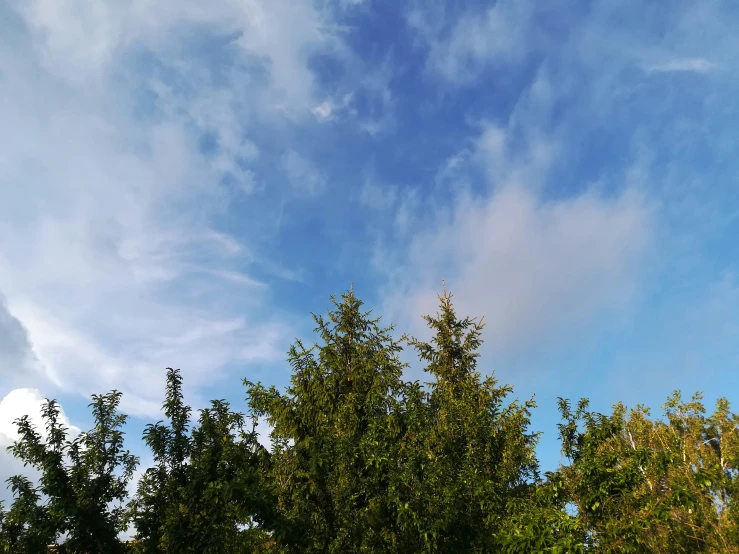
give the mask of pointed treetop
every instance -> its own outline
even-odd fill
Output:
[[[442,295],[439,295],[440,309],[435,317],[427,315],[423,317],[428,325],[434,332],[434,336],[428,344],[411,338],[410,344],[415,347],[422,360],[428,362],[426,370],[442,381],[455,382],[474,372],[476,367],[476,359],[479,355],[478,350],[482,342],[481,331],[484,325],[482,321],[472,318],[459,319],[456,314],[452,302],[452,293],[445,289]]]

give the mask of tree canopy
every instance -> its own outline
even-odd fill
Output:
[[[290,383],[284,390],[245,380],[244,412],[235,411],[226,400],[215,400],[194,414],[184,400],[181,371],[168,368],[162,421],[147,425],[142,437],[154,463],[142,472],[134,493],[128,492],[139,461],[124,445],[126,416],[119,412],[121,392],[92,396],[93,428],[74,437],[61,423],[59,404],[48,399],[42,409],[44,429],[36,429],[27,416],[16,421],[19,438],[8,451],[36,473],[37,480],[18,475],[7,480],[14,499],[7,508],[0,507],[0,552],[38,554],[53,546],[60,552],[81,554],[114,553],[414,553],[739,553],[739,417],[722,398],[709,414],[699,393],[686,402],[677,390],[667,399],[661,417],[652,417],[647,407],[616,404],[608,415],[590,411],[588,401],[559,399],[559,438],[566,463],[542,476],[535,453],[539,434],[529,428],[534,401],[510,400],[513,389],[478,367],[483,321],[457,317],[449,292],[439,296],[439,313],[425,318],[432,336],[428,342],[395,334],[392,327],[383,327],[351,290],[335,299],[327,316],[314,316],[316,342],[308,346],[298,339],[289,349]],[[407,381],[400,355],[405,347],[415,351],[429,381]],[[269,449],[260,444],[256,423],[262,418],[270,425]]]

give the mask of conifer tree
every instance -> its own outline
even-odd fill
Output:
[[[396,461],[394,454],[400,433],[397,416],[403,366],[396,356],[401,347],[390,335],[391,329],[378,327],[379,320],[362,311],[362,302],[350,291],[343,295],[340,302],[333,298],[334,308],[326,318],[314,316],[321,342],[307,349],[299,339],[289,350],[289,360],[293,368],[292,384],[283,392],[246,381],[249,403],[257,416],[265,416],[272,427],[272,450],[267,471],[276,503],[276,513],[272,525],[278,552],[322,553],[387,552],[391,550],[393,515],[388,509],[388,489]]]
[[[534,451],[537,435],[528,432],[530,410],[535,406],[534,401],[503,403],[513,388],[499,385],[493,377],[482,378],[476,367],[483,323],[470,318],[458,319],[452,304],[452,294],[445,292],[440,298],[440,310],[436,317],[424,317],[434,334],[431,343],[410,340],[433,379],[427,392],[418,386],[410,387],[404,420],[406,431],[402,440],[400,466],[403,470],[394,474],[393,500],[398,509],[402,528],[399,541],[400,552],[489,552],[497,549],[496,536],[506,518],[513,499],[525,497],[537,475],[537,464]]]

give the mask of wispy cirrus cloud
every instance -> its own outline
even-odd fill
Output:
[[[288,150],[281,158],[283,169],[293,189],[303,194],[314,195],[318,194],[324,190],[326,182],[326,178],[318,168],[308,159],[293,150]]]
[[[433,7],[418,3],[410,10],[407,17],[408,26],[416,33],[421,44],[428,49],[427,66],[429,70],[455,85],[471,84],[479,73],[491,65],[512,63],[521,59],[533,45],[536,39],[529,21],[532,14],[531,6],[523,3],[504,0],[487,7],[474,7],[460,14],[451,14],[452,4],[440,3]]]
[[[633,362],[612,371],[626,383],[629,367],[646,367],[640,352],[665,351],[664,361],[681,357],[679,326],[721,329],[716,335],[730,338],[735,318],[719,307],[735,300],[735,280],[717,287],[718,275],[736,274],[732,255],[739,203],[731,175],[736,175],[736,8],[729,3],[680,0],[669,10],[615,3],[415,2],[408,5],[336,0],[220,0],[207,6],[196,0],[101,2],[88,9],[71,2],[13,0],[0,8],[0,291],[6,298],[0,324],[7,334],[0,361],[16,368],[13,381],[0,380],[0,397],[12,388],[37,388],[47,395],[63,394],[71,415],[84,394],[122,388],[127,411],[141,416],[159,413],[164,365],[182,366],[189,394],[222,395],[217,384],[252,370],[280,386],[287,376],[277,363],[290,336],[302,330],[291,314],[320,310],[327,296],[356,281],[402,331],[419,331],[420,313],[434,311],[442,277],[455,294],[461,314],[486,315],[489,350],[506,356],[506,367],[526,368],[538,353],[549,364],[537,374],[560,380],[577,358],[600,380],[616,363],[615,351],[634,351]],[[718,342],[701,337],[690,343],[699,359]],[[719,350],[725,363],[735,352],[728,339]],[[560,364],[548,360],[554,343],[561,346]]]
[[[411,216],[411,247],[400,246],[390,235],[379,241],[375,260],[388,281],[385,308],[416,317],[434,308],[442,277],[455,293],[463,314],[485,315],[489,323],[486,334],[495,351],[507,356],[534,337],[561,336],[589,321],[602,321],[637,309],[637,300],[664,294],[654,282],[713,282],[696,245],[713,242],[736,225],[736,196],[725,176],[734,163],[719,153],[736,140],[724,133],[722,117],[736,118],[735,110],[717,99],[733,95],[736,65],[730,54],[735,44],[735,10],[727,4],[681,2],[671,13],[638,13],[629,6],[599,2],[583,10],[565,9],[566,19],[544,19],[541,6],[527,12],[474,4],[449,3],[411,10],[408,22],[423,55],[425,72],[442,84],[458,87],[438,101],[439,110],[451,109],[461,96],[471,101],[463,116],[467,133],[460,132],[450,139],[449,155],[438,163],[434,179],[434,194],[426,194]],[[497,19],[488,17],[497,8],[497,17],[511,17],[509,33],[479,33]],[[698,287],[685,306],[685,313],[699,311]],[[533,40],[516,43],[522,25]],[[512,54],[500,44],[514,44],[521,50]],[[704,41],[707,28],[717,41]],[[427,281],[427,290],[412,284]],[[511,245],[505,253],[495,244]],[[722,240],[714,248],[727,248]],[[682,76],[696,76],[688,83]]]
[[[222,1],[206,9],[198,2],[102,2],[87,10],[73,3],[34,0],[3,6],[4,40],[0,52],[0,92],[5,100],[0,108],[0,169],[0,288],[7,300],[3,317],[13,328],[13,342],[29,347],[5,355],[7,364],[22,367],[21,355],[37,361],[39,372],[21,371],[24,385],[83,396],[113,388],[124,391],[124,409],[135,415],[157,414],[164,366],[182,364],[191,390],[214,381],[225,366],[279,360],[291,324],[277,317],[268,317],[269,286],[264,279],[294,279],[304,271],[270,259],[257,238],[250,241],[223,228],[236,209],[243,214],[266,214],[279,207],[262,170],[287,147],[286,168],[294,184],[317,194],[325,180],[311,160],[303,158],[276,138],[284,125],[310,124],[310,111],[325,94],[309,62],[319,53],[349,64],[333,10],[321,10],[313,1]]]
[[[654,73],[686,72],[699,73],[703,74],[708,73],[716,69],[716,64],[704,58],[681,58],[667,61],[662,63],[651,65],[646,67],[647,72]]]
[[[539,141],[530,142],[531,151],[508,153],[508,130],[486,124],[460,164],[481,166],[490,186],[477,194],[462,186],[453,193],[454,205],[420,205],[415,210],[414,231],[407,249],[387,251],[380,269],[388,278],[383,309],[416,333],[426,333],[420,315],[435,311],[442,278],[454,292],[459,313],[486,317],[486,339],[500,356],[513,356],[536,343],[540,348],[611,309],[619,309],[628,302],[640,284],[640,266],[653,245],[656,221],[654,211],[647,197],[625,181],[619,194],[605,196],[595,187],[564,199],[548,199],[542,186],[551,171],[551,156],[538,156]],[[532,173],[529,160],[542,158],[539,167]],[[460,178],[446,172],[445,179]]]

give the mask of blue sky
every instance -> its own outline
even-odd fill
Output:
[[[72,426],[88,426],[88,395],[119,388],[131,419],[128,444],[148,462],[137,436],[145,423],[159,418],[165,366],[182,367],[189,401],[198,408],[211,398],[226,398],[243,410],[242,377],[284,386],[290,374],[284,355],[294,337],[311,337],[310,311],[325,312],[330,296],[353,286],[370,308],[403,331],[425,337],[421,314],[434,312],[442,278],[454,294],[460,314],[486,317],[481,371],[513,385],[520,399],[537,394],[534,428],[545,432],[539,453],[545,470],[558,464],[556,397],[590,397],[596,410],[606,410],[618,400],[658,407],[673,389],[704,390],[707,402],[739,392],[738,184],[739,13],[731,3],[677,1],[666,11],[659,2],[392,2],[376,0],[180,0],[80,3],[56,0],[9,0],[0,9],[0,335],[0,443],[12,441],[12,420],[48,396],[59,399]],[[418,364],[411,364],[408,377],[424,379]],[[17,468],[5,456],[2,477]]]

